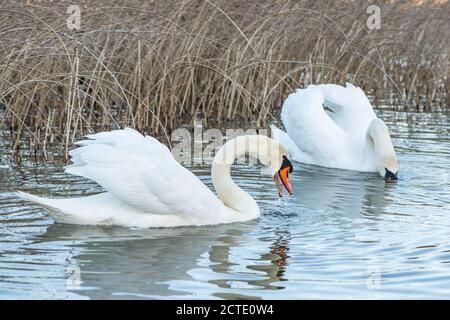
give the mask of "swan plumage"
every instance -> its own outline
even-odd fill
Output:
[[[389,171],[395,179],[398,169],[397,159],[387,127],[383,121],[377,117],[367,97],[360,88],[347,83],[345,87],[333,84],[311,85],[304,89],[299,89],[289,95],[283,104],[281,118],[286,131],[285,132],[272,125],[272,137],[287,148],[293,160],[305,163],[327,167],[369,172],[378,172],[385,177]]]
[[[62,223],[92,225],[114,225],[130,227],[167,227],[214,224],[250,220],[258,217],[260,213],[255,201],[231,180],[229,168],[236,158],[242,154],[249,152],[277,171],[281,170],[282,157],[287,155],[287,150],[271,139],[264,136],[245,136],[236,138],[226,143],[217,154],[223,156],[226,149],[228,157],[224,162],[216,155],[213,165],[213,183],[219,194],[220,199],[191,172],[177,162],[167,147],[152,137],[143,135],[132,129],[125,129],[88,135],[86,139],[75,143],[80,147],[70,151],[72,164],[64,168],[67,173],[93,180],[104,188],[106,192],[85,197],[61,199],[44,198],[22,192],[17,193],[21,198],[38,204],[46,208],[55,220]],[[279,152],[267,158],[264,149],[257,150],[261,144]],[[221,180],[227,181],[225,185]]]

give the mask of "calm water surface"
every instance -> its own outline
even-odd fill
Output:
[[[388,122],[400,162],[400,181],[396,184],[387,184],[377,175],[296,164],[292,179],[295,196],[279,200],[271,177],[261,176],[259,167],[241,166],[233,170],[235,181],[255,197],[263,211],[260,220],[219,226],[166,229],[131,230],[123,228],[101,228],[55,224],[40,207],[19,201],[11,192],[17,189],[58,197],[90,194],[101,190],[98,186],[80,178],[68,176],[62,172],[62,164],[35,164],[25,158],[20,166],[10,161],[9,144],[4,135],[0,143],[0,298],[89,299],[120,299],[124,298],[165,299],[181,298],[232,299],[239,298],[262,299],[355,298],[375,299],[408,298],[450,299],[450,187],[449,183],[450,147],[448,114],[409,114],[384,111],[380,116]],[[211,186],[208,166],[191,168],[207,185]]]

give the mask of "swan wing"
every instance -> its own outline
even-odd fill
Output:
[[[345,87],[343,86],[332,84],[323,84],[315,86],[309,86],[319,89],[323,95],[324,99],[323,103],[329,110],[328,115],[345,131],[357,136],[359,138],[364,138],[367,129],[371,121],[376,118],[375,114],[368,98],[362,90],[358,87],[356,87],[347,82]]]
[[[176,161],[167,147],[152,137],[144,136],[132,129],[124,129],[90,135],[84,140],[77,142],[80,147],[69,152],[73,163],[65,168],[66,172],[93,180],[119,200],[146,213],[157,214],[179,214],[200,213],[214,209],[221,203],[211,190],[207,187],[193,174]]]
[[[299,89],[294,93],[290,94],[283,104],[281,116],[283,123],[290,138],[294,141],[301,151],[310,156],[310,161],[305,162],[319,165],[326,165],[336,157],[336,155],[343,154],[346,147],[348,138],[346,133],[326,112],[323,107],[325,99],[324,95],[320,89],[315,86],[310,86],[305,89]]]

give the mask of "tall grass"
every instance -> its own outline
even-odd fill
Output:
[[[51,146],[65,152],[79,136],[96,130],[132,126],[143,132],[168,137],[172,128],[192,123],[195,118],[202,118],[205,126],[221,125],[229,121],[263,127],[278,117],[282,103],[290,91],[311,83],[343,83],[349,80],[361,87],[369,94],[375,103],[408,110],[441,110],[450,105],[450,58],[450,4],[446,1],[381,1],[381,30],[369,30],[366,25],[368,1],[266,0],[255,1],[229,0],[79,1],[81,9],[81,30],[67,30],[67,11],[70,1],[2,1],[0,9],[0,110],[0,127],[9,128],[17,148],[24,135],[29,136],[32,148],[47,151]]]

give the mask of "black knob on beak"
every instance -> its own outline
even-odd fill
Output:
[[[394,173],[390,171],[386,168],[385,169],[385,176],[384,178],[386,182],[396,182],[398,179],[397,173],[399,172]]]

